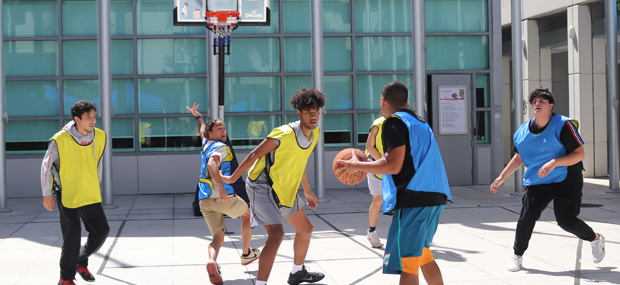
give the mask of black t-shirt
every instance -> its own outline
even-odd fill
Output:
[[[394,117],[388,117],[385,121],[383,125],[382,137],[384,154],[395,148],[405,145],[406,149],[403,165],[399,173],[392,176],[397,189],[397,200],[395,209],[403,208],[435,206],[447,204],[447,195],[434,192],[410,191],[405,191],[408,183],[416,172],[411,154],[411,144],[409,140],[409,130],[404,122],[398,118]],[[406,112],[417,118],[416,114],[409,110],[400,110]]]
[[[566,150],[566,155],[572,152],[583,145],[583,143],[577,131],[577,129],[572,122],[566,121],[561,130],[560,135],[560,143],[564,146]],[[571,182],[581,181],[583,178],[582,174],[583,168],[583,164],[580,160],[579,162],[573,165],[567,167],[567,175],[566,179],[561,182]],[[535,119],[530,121],[529,127],[529,131],[533,134],[539,134],[543,132],[546,128],[548,124],[541,128],[535,123]],[[518,154],[518,149],[515,147],[513,147],[513,152]],[[554,113],[552,116],[556,114]]]

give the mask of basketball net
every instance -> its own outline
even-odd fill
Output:
[[[209,25],[210,29],[214,34],[214,40],[213,45],[218,46],[229,45],[231,40],[230,41],[230,36],[237,22],[240,11],[209,11],[205,13],[206,21]]]

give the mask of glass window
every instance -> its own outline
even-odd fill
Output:
[[[326,106],[327,110],[353,110],[352,81],[352,76],[344,75],[346,76],[324,76],[324,92],[326,95]]]
[[[358,142],[358,146],[365,146],[369,133],[370,129],[373,124],[374,120],[375,120],[381,116],[380,112],[375,113],[357,114],[357,122]]]
[[[413,66],[412,37],[356,37],[356,62],[358,71],[387,71],[412,70]]]
[[[58,36],[58,24],[57,1],[3,1],[3,32],[5,37],[31,37],[54,36]]]
[[[58,76],[58,41],[5,41],[4,44],[5,69],[6,77],[29,76]]]
[[[239,26],[232,34],[272,34],[279,33],[279,19],[280,15],[279,6],[279,0],[271,0],[269,8],[270,10],[270,17],[271,17],[269,26]]]
[[[484,32],[488,31],[488,19],[487,0],[433,0],[431,1],[425,0],[425,22],[426,32]]]
[[[311,13],[310,0],[283,0],[283,19],[284,33],[311,33]]]
[[[234,44],[231,44],[231,54],[234,56],[225,56],[225,73],[244,73],[267,72],[280,72],[280,47],[279,38],[234,38]]]
[[[111,35],[115,36],[118,35],[133,35],[133,13],[132,0],[111,0],[110,9],[110,17]]]
[[[324,132],[325,136],[324,139],[326,147],[341,147],[352,146],[353,144],[352,138],[353,132],[352,114],[325,114],[324,128]]]
[[[68,76],[77,76],[98,75],[98,51],[97,40],[74,40],[70,41],[63,41],[63,75]]]
[[[490,111],[477,111],[476,114],[476,135],[477,143],[482,144],[487,144],[491,143],[491,137],[490,128],[491,124],[490,119]]]
[[[206,39],[139,39],[137,42],[138,74],[205,74],[207,69],[206,44]]]
[[[112,79],[112,88],[111,93],[113,109],[115,115],[134,114],[134,88],[133,79]]]
[[[413,76],[410,74],[394,74],[390,75],[357,75],[357,110],[380,110],[380,95],[385,84],[394,80],[403,82],[407,87],[409,91],[409,102],[412,107],[414,103],[413,85],[414,87]]]
[[[347,71],[352,71],[352,41],[350,37],[324,37],[323,41],[324,51],[324,71],[328,72]]]
[[[280,111],[281,107],[280,100],[280,77],[225,77],[225,112],[257,112]]]
[[[63,80],[63,104],[64,106],[63,111],[65,116],[71,116],[70,110],[76,101],[80,100],[84,100],[89,101],[97,105],[98,109],[97,114],[100,115],[100,107],[101,109],[99,94],[99,80]]]
[[[200,105],[199,112],[205,114],[208,109],[207,98],[207,78],[145,78],[138,80],[138,90],[139,114],[187,114],[186,106],[192,106],[194,102]]]
[[[134,143],[134,119],[112,119],[112,145],[114,152],[129,152],[135,150]]]
[[[486,107],[490,107],[489,84],[490,84],[489,79],[489,75],[487,74],[477,74],[476,77],[476,107],[481,108]]]
[[[140,151],[188,151],[200,149],[201,143],[199,134],[197,128],[196,120],[190,115],[183,117],[141,118],[139,127],[140,147]]]
[[[311,39],[308,37],[293,37],[289,38],[284,38],[284,50],[285,72],[311,72],[311,59],[312,61],[311,52]]]
[[[59,116],[59,96],[58,81],[6,81],[6,103],[8,116],[13,117],[51,116]]]
[[[351,4],[350,0],[322,0],[323,26],[323,31],[326,33],[351,33]]]
[[[59,120],[32,120],[26,121],[10,120],[5,126],[6,151],[12,154],[45,153],[49,144],[49,140],[54,134],[60,130],[59,124]]]
[[[133,75],[133,40],[129,39],[130,40],[111,40],[111,71],[112,75]]]
[[[406,32],[412,32],[411,15],[412,10],[411,5],[411,0],[355,0],[355,14],[356,24],[355,31],[359,33],[383,33]]]
[[[252,149],[257,145],[275,128],[280,126],[280,116],[275,115],[266,116],[225,116],[225,122],[228,136],[235,149]]]
[[[182,34],[199,34],[204,35],[206,31],[206,28],[202,26],[173,26],[173,2],[169,0],[136,0],[137,28],[137,35],[159,35]]]
[[[427,36],[426,39],[426,62],[427,70],[483,70],[489,68],[489,59],[488,36]]]
[[[93,0],[62,0],[62,34],[65,36],[97,36],[98,27],[97,1]]]

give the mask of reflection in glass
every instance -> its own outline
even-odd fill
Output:
[[[234,38],[234,44],[231,44],[231,53],[235,56],[227,56],[225,59],[225,73],[248,73],[271,72],[280,72],[280,51],[279,38]]]
[[[2,18],[5,37],[33,37],[58,36],[58,22],[57,1],[3,1],[3,16]]]
[[[138,80],[138,90],[139,114],[187,114],[186,106],[192,106],[194,102],[200,105],[198,112],[205,114],[208,108],[207,103],[207,78],[145,78]]]
[[[29,76],[58,76],[58,41],[4,41],[5,70],[6,77]],[[31,67],[36,66],[36,68]]]
[[[67,0],[62,0],[62,32],[64,36],[97,36],[97,1],[93,0],[79,0],[75,1]]]
[[[6,151],[11,154],[20,154],[45,153],[49,144],[49,140],[54,134],[60,130],[59,124],[58,120],[40,120],[28,121],[10,120],[6,125],[5,133],[6,147]]]
[[[206,53],[206,39],[139,39],[137,42],[138,74],[201,74],[206,73],[207,60]]]
[[[426,43],[427,47],[426,64],[428,70],[485,70],[489,68],[489,49],[487,36],[426,36]]]
[[[358,71],[385,71],[412,70],[413,66],[412,43],[411,37],[356,37],[356,62]]]
[[[140,35],[169,35],[173,34],[177,35],[182,34],[205,34],[205,27],[199,26],[173,26],[173,2],[169,0],[136,0],[137,34]]]
[[[225,104],[224,106],[225,112],[257,112],[280,111],[280,77],[225,77]]]
[[[141,118],[139,125],[140,150],[145,151],[183,151],[196,150],[200,149],[201,143],[195,118],[191,116],[180,117],[148,118]]]
[[[98,75],[98,51],[97,40],[71,40],[69,41],[63,41],[63,75],[68,76],[78,76],[82,75],[86,76],[91,75]]]
[[[353,106],[352,97],[352,77],[347,75],[341,76],[324,76],[324,92],[326,95],[326,106],[327,110],[352,110]],[[293,96],[295,92],[299,91],[302,87],[311,88],[312,86],[312,80],[311,76],[287,76],[285,79],[285,87],[286,111],[296,111],[288,103]]]
[[[225,117],[225,122],[228,136],[235,149],[252,149],[260,143],[275,128],[280,126],[280,116],[276,115],[272,115],[268,116],[229,116]]]
[[[426,32],[484,32],[488,31],[488,19],[487,0],[435,0],[431,1],[425,1],[425,15],[440,15],[442,16],[425,17],[425,22]]]
[[[403,0],[355,0],[355,14],[356,24],[355,31],[359,33],[383,33],[412,32],[411,17],[411,1]]]
[[[363,114],[357,114],[357,122],[358,142],[358,146],[365,146],[369,133],[374,121],[381,116],[380,112],[375,113]]]
[[[51,116],[59,116],[59,94],[58,81],[6,81],[5,85],[6,89],[6,106],[8,116],[13,117]]]

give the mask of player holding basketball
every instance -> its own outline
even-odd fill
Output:
[[[320,115],[320,110],[325,104],[325,95],[318,90],[302,88],[294,94],[293,98],[289,101],[290,105],[297,110],[297,114],[300,120],[275,128],[243,161],[231,176],[222,175],[222,180],[227,183],[233,183],[249,168],[246,188],[250,201],[251,217],[252,225],[262,225],[268,233],[268,238],[263,248],[259,265],[256,285],[266,285],[279,247],[284,237],[283,224],[284,219],[296,229],[294,243],[294,265],[288,279],[288,284],[310,283],[319,281],[324,278],[324,273],[308,272],[304,264],[314,226],[309,220],[304,209],[304,203],[297,192],[301,182],[308,205],[313,210],[317,205],[317,200],[310,187],[306,171],[307,161],[319,138],[319,130],[317,126]]]
[[[382,174],[367,173],[369,191],[372,196],[372,202],[369,208],[369,228],[367,234],[367,239],[373,248],[381,248],[383,245],[380,240],[376,231],[376,227],[382,202]],[[366,151],[365,153],[368,158],[373,161],[382,158],[383,156],[382,130],[385,117],[381,116],[376,119],[370,129],[366,144]]]
[[[242,221],[241,225],[242,245],[244,252],[240,257],[242,265],[247,265],[260,258],[260,250],[250,248],[252,233],[250,226],[250,211],[245,201],[236,195],[232,185],[222,183],[220,173],[230,174],[232,154],[229,148],[225,143],[227,136],[225,125],[221,120],[213,119],[204,124],[201,115],[197,110],[200,105],[194,104],[192,108],[186,107],[189,112],[195,116],[202,141],[201,158],[202,158],[201,173],[199,181],[199,202],[200,210],[213,237],[208,249],[209,260],[206,267],[212,284],[223,284],[220,267],[216,262],[220,249],[224,242],[224,229],[227,225],[224,219],[224,214],[233,218],[241,217]]]
[[[383,173],[383,212],[394,215],[389,231],[384,260],[383,272],[387,274],[400,274],[400,284],[419,284],[419,269],[421,269],[428,284],[443,284],[442,275],[429,248],[438,225],[440,215],[448,201],[452,201],[444,165],[433,133],[429,125],[408,108],[408,90],[402,82],[392,80],[383,87],[381,98],[381,112],[386,119],[383,126],[383,145],[385,157],[371,162],[364,162],[356,159],[339,161],[344,165],[337,171],[336,176],[346,176],[359,170],[371,173]]]

